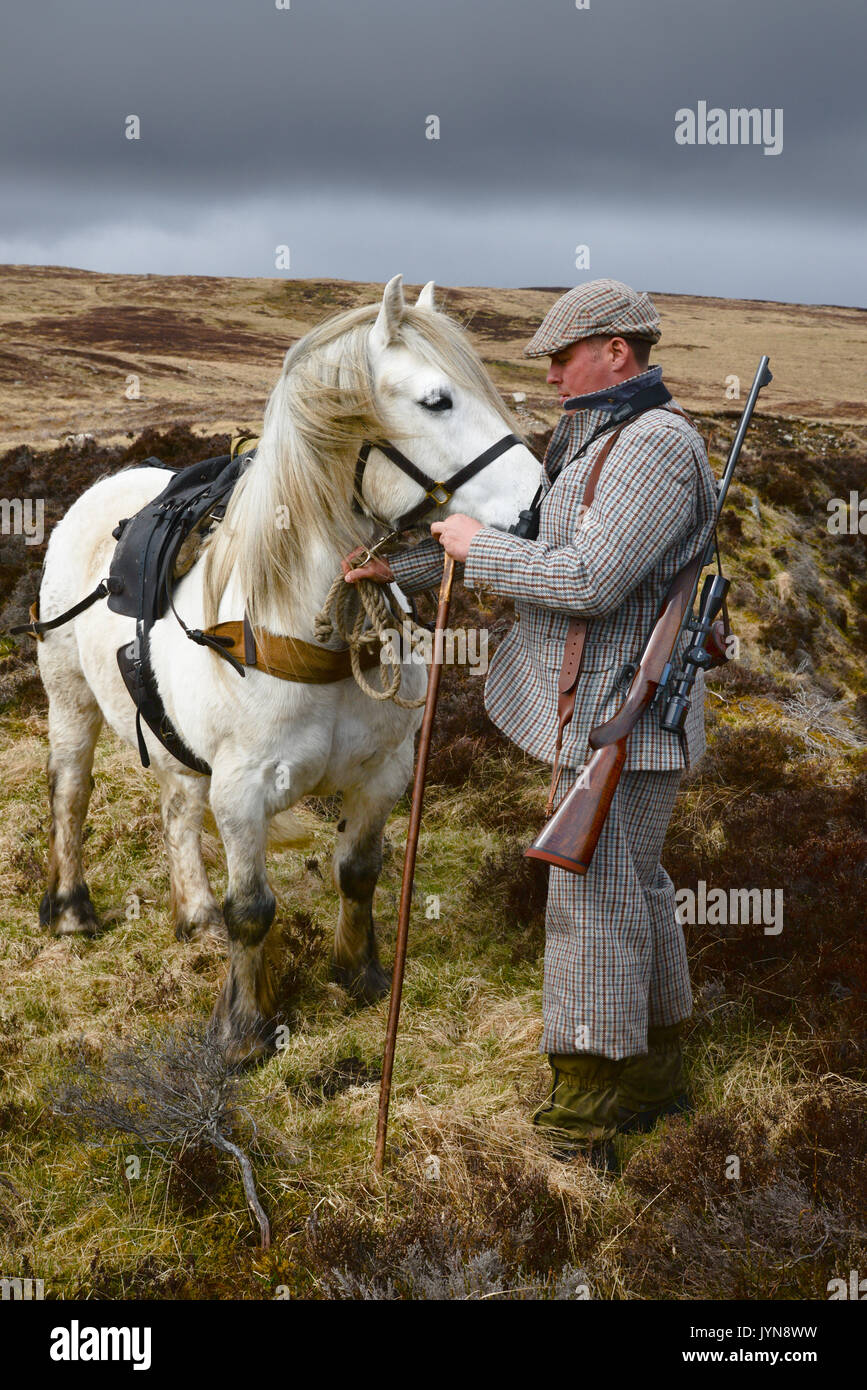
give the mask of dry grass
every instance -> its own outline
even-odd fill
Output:
[[[29,718],[0,760],[4,921],[0,1021],[0,1266],[42,1277],[55,1295],[187,1297],[292,1295],[339,1298],[541,1298],[822,1297],[829,1277],[862,1261],[867,1228],[867,1186],[860,1142],[867,1108],[863,1052],[850,1058],[849,1075],[829,1074],[817,1057],[816,1029],[804,1024],[804,1010],[825,1005],[827,979],[816,980],[816,941],[787,943],[786,953],[807,951],[800,989],[784,989],[783,1012],[763,1014],[760,981],[775,970],[766,938],[717,942],[708,927],[690,933],[698,1002],[687,1053],[698,1111],[692,1122],[670,1120],[651,1137],[622,1141],[623,1177],[603,1177],[581,1161],[555,1162],[526,1120],[545,1092],[546,1068],[537,1050],[540,1025],[540,905],[528,902],[515,836],[477,824],[458,790],[432,788],[419,873],[392,1109],[390,1163],[383,1183],[373,1176],[371,1161],[385,1006],[359,1010],[327,978],[327,942],[334,916],[334,896],[310,862],[326,863],[334,825],[320,815],[312,855],[288,851],[273,856],[273,875],[282,899],[281,996],[292,1029],[283,1051],[243,1080],[244,1138],[273,1231],[272,1251],[262,1254],[231,1161],[178,1148],[161,1159],[130,1136],[103,1134],[98,1144],[81,1138],[51,1114],[50,1094],[81,1049],[97,1072],[125,1040],[208,1016],[223,967],[218,954],[173,941],[155,812],[144,777],[113,742],[100,748],[88,857],[95,900],[116,913],[112,928],[94,942],[52,941],[35,926],[45,816],[39,775],[41,719]],[[673,839],[709,855],[722,787],[714,761],[688,791]],[[396,912],[401,855],[389,854],[377,905],[388,955]],[[521,801],[539,795],[540,770],[488,765],[488,795],[502,793],[507,774]],[[824,1014],[829,1030],[849,1034],[842,999]],[[428,891],[441,893],[441,920],[425,920],[421,906]],[[131,884],[142,898],[139,918],[118,911]],[[402,806],[388,829],[396,851],[406,826]],[[743,949],[756,958],[761,978],[743,977]],[[730,1154],[742,1160],[739,1181],[724,1177]],[[141,1158],[141,1176],[127,1177],[129,1156]],[[129,828],[118,848],[117,817]]]
[[[348,281],[108,275],[60,267],[0,266],[0,321],[6,341],[4,385],[0,387],[0,450],[19,443],[58,444],[70,433],[92,432],[103,442],[125,440],[148,427],[163,428],[168,419],[193,419],[211,435],[256,426],[287,347],[330,312],[376,302],[383,285]],[[867,407],[859,364],[867,335],[864,310],[655,294],[664,334],[654,359],[662,362],[669,384],[686,410],[727,410],[726,378],[738,373],[744,395],[761,353],[770,352],[775,381],[767,393],[767,408],[784,417],[843,423],[863,429]],[[441,288],[440,305],[467,327],[501,392],[523,392],[522,422],[529,431],[553,425],[557,412],[540,363],[523,358],[523,348],[556,298],[555,289]],[[774,469],[773,483],[790,498],[798,473],[786,464]],[[130,401],[125,394],[129,374],[140,377],[140,397]]]

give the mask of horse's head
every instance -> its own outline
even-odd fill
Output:
[[[381,304],[342,311],[312,329],[290,349],[266,408],[263,432],[254,460],[237,485],[205,559],[206,621],[214,622],[224,592],[232,582],[246,600],[251,622],[278,630],[303,630],[303,602],[321,603],[321,587],[337,562],[359,542],[359,516],[352,503],[357,491],[359,448],[368,443],[360,492],[364,509],[382,523],[425,524],[460,511],[490,525],[508,529],[531,503],[540,479],[540,464],[519,440],[504,439],[516,428],[463,329],[434,307],[432,284],[425,287],[414,306],[405,305],[400,275],[387,284]],[[438,506],[426,496],[427,488],[412,476],[415,468],[432,483],[446,484],[475,460],[483,464]],[[479,458],[502,441],[503,448],[489,463]],[[424,514],[411,523],[402,519],[421,504]],[[395,450],[411,465],[407,472],[394,459]]]
[[[368,348],[377,406],[389,442],[432,480],[444,484],[516,429],[514,424],[463,329],[434,307],[433,281],[422,290],[414,307],[404,301],[401,275],[387,284],[377,317],[370,330]],[[468,513],[488,525],[507,528],[518,519],[519,512],[530,505],[540,480],[540,464],[525,445],[517,439],[460,485],[454,496],[426,516],[425,522],[456,512]],[[391,522],[425,499],[424,488],[382,450],[371,448],[363,476],[363,500],[375,514]]]

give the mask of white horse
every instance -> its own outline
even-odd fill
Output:
[[[275,898],[265,872],[270,822],[305,796],[343,793],[332,869],[341,900],[333,950],[336,975],[358,997],[372,1002],[390,987],[378,961],[372,913],[385,821],[410,780],[420,711],[368,698],[351,678],[314,685],[283,680],[251,668],[242,680],[216,654],[189,641],[171,612],[151,629],[153,667],[167,714],[189,748],[213,769],[210,778],[190,771],[145,730],[152,768],[160,785],[163,829],[170,870],[172,911],[178,939],[228,934],[229,971],[214,1012],[215,1033],[235,1063],[258,1056],[272,1046],[275,1003],[263,946],[275,913]],[[407,307],[399,275],[386,286],[381,303],[340,313],[305,335],[289,352],[268,404],[257,454],[236,485],[224,518],[174,592],[178,612],[191,627],[242,618],[246,604],[253,628],[314,640],[314,620],[345,555],[378,532],[376,522],[352,509],[355,460],[364,440],[399,442],[431,477],[445,481],[514,426],[464,331],[434,307],[432,283]],[[38,643],[39,666],[49,700],[50,876],[39,919],[59,934],[95,932],[97,922],[83,874],[81,847],[95,745],[103,721],[135,748],[135,708],[118,672],[116,652],[134,637],[134,621],[98,603]],[[153,499],[167,483],[165,470],[139,466],[99,480],[76,501],[50,537],[40,595],[40,616],[44,621],[68,609],[108,573],[115,525]],[[430,520],[465,511],[489,525],[508,527],[530,502],[540,477],[539,463],[518,441],[429,515]],[[362,479],[365,510],[391,521],[422,499],[424,489],[373,447]],[[207,798],[226,851],[229,885],[221,913],[209,885],[199,842]],[[423,694],[426,668],[407,660],[402,667],[404,697]]]

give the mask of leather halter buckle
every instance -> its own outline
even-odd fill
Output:
[[[427,491],[426,495],[434,501],[438,505],[443,505],[450,500],[452,493],[446,488],[444,484],[437,482],[432,488]],[[441,496],[437,495],[440,493],[444,494]]]

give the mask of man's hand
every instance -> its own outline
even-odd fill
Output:
[[[385,559],[375,556],[365,564],[357,568],[352,567],[352,560],[365,554],[365,547],[357,547],[348,557],[341,560],[341,564],[346,582],[354,583],[362,579],[367,579],[380,584],[387,584],[393,581],[395,577],[388,563]]]
[[[440,543],[448,554],[457,562],[466,561],[471,540],[479,530],[483,529],[483,524],[474,518],[458,513],[450,516],[444,521],[431,523],[431,533]]]

